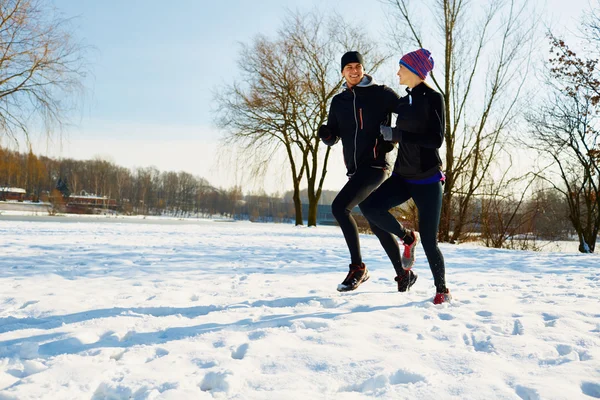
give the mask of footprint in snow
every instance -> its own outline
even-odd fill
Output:
[[[242,360],[245,356],[248,350],[249,346],[250,345],[246,343],[241,345],[236,349],[232,351],[231,356],[234,359],[238,360]]]
[[[548,327],[555,327],[559,317],[557,316],[545,313],[542,314],[542,315],[545,322],[545,326]]]
[[[389,381],[388,377],[380,374],[372,377],[366,380],[361,383],[356,383],[340,388],[340,392],[356,392],[360,393],[373,392],[379,389],[382,389],[388,385]]]
[[[421,382],[426,380],[426,378],[419,374],[408,371],[404,369],[400,369],[390,376],[390,384],[395,385],[408,384]]]
[[[251,340],[257,340],[262,339],[267,336],[265,331],[253,331],[248,334],[248,339]]]
[[[595,398],[599,398],[600,400],[600,385],[599,383],[589,382],[582,382],[581,387],[582,392],[586,395]]]
[[[426,380],[424,376],[409,371],[404,369],[400,369],[388,377],[388,376],[380,374],[372,377],[360,383],[349,385],[340,389],[343,392],[357,392],[362,393],[373,392],[385,388],[388,384],[395,385],[405,385],[418,383]]]
[[[463,336],[463,340],[466,346],[472,346],[476,352],[495,353],[495,349],[492,343],[490,335],[486,335],[480,332],[476,332],[469,335],[465,333]]]
[[[210,372],[205,375],[202,381],[199,385],[202,391],[219,392],[229,392],[232,388],[232,384],[231,377],[233,373],[229,371],[224,371],[222,372]]]
[[[524,329],[523,325],[519,319],[516,319],[514,322],[513,330],[512,335],[523,335],[524,333]]]
[[[169,354],[169,351],[165,349],[161,348],[157,348],[155,351],[155,352],[154,356],[150,357],[146,360],[146,363],[150,362],[157,359],[161,358]]]
[[[29,306],[40,302],[36,300],[32,300],[34,301],[28,301],[23,304],[20,308],[21,309],[23,309]]]
[[[516,394],[523,400],[540,400],[541,398],[538,393],[537,390],[523,386],[517,385],[515,389]]]
[[[130,388],[123,386],[118,383],[114,382],[103,382],[99,384],[99,385],[93,395],[91,400],[118,399],[128,399],[133,398],[133,393]]]
[[[565,354],[566,355],[561,355],[557,358],[551,359],[541,359],[539,362],[540,365],[545,366],[556,366],[575,361],[580,361],[580,354],[574,351],[572,351]]]
[[[32,360],[24,360],[20,366],[20,368],[9,369],[5,372],[15,377],[22,379],[46,370],[48,367],[44,364],[38,361]]]
[[[199,359],[195,359],[191,361],[199,367],[199,368],[206,369],[215,367],[219,365],[216,361],[213,360],[209,361]]]
[[[571,353],[573,350],[573,348],[571,346],[562,344],[560,344],[556,346],[556,349],[558,353],[560,356],[564,356]]]
[[[124,351],[120,351],[110,356],[110,359],[112,359],[116,361],[120,361],[125,354],[126,354],[128,350],[122,350]]]
[[[476,312],[476,315],[483,317],[491,317],[493,315],[492,312],[486,311],[480,311]]]
[[[558,316],[557,316],[550,314],[546,313],[544,313],[542,314],[544,321],[549,321],[558,319]]]
[[[310,329],[314,330],[321,331],[325,330],[329,328],[329,324],[325,321],[313,320],[301,320],[303,321],[298,321],[298,326],[305,329]]]
[[[556,345],[556,349],[558,353],[564,360],[587,361],[592,359],[591,355],[587,351],[578,349],[572,346],[563,344]]]

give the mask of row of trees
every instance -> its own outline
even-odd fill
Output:
[[[89,193],[116,199],[120,212],[131,214],[210,217],[217,215],[238,219],[268,222],[294,222],[293,190],[280,197],[261,194],[243,194],[241,188],[236,187],[226,190],[216,189],[203,178],[193,176],[185,172],[162,172],[153,167],[130,170],[105,160],[98,159],[82,161],[68,159],[58,160],[37,156],[31,152],[24,154],[0,148],[0,186],[11,186],[25,188],[29,197],[35,201],[54,191],[54,197],[62,191],[66,203],[70,194]],[[465,225],[465,231],[470,235],[463,235],[462,240],[482,239],[488,247],[535,248],[537,239],[555,240],[568,238],[574,231],[565,211],[568,207],[563,196],[556,190],[537,190],[532,198],[491,196],[475,198]],[[417,210],[410,202],[407,207],[397,208],[392,212],[408,226],[417,227]],[[299,193],[302,204],[308,204],[308,192],[306,188]],[[328,204],[333,200],[336,192],[324,191],[322,196],[329,199]],[[368,223],[357,216],[363,231],[368,232]]]
[[[86,193],[104,196],[116,200],[120,211],[130,214],[160,215],[167,214],[176,216],[195,215],[218,215],[259,220],[286,221],[292,219],[293,211],[288,204],[263,194],[244,196],[240,187],[236,187],[225,190],[214,188],[203,178],[184,172],[162,172],[152,167],[131,170],[101,159],[83,161],[70,159],[57,160],[45,157],[38,157],[31,151],[25,154],[0,147],[0,186],[25,188],[29,199],[36,201],[48,195],[55,189],[75,195]]]
[[[478,207],[486,216],[487,226],[519,225],[526,205],[536,201],[531,190],[542,182],[564,196],[565,211],[579,237],[581,251],[593,251],[600,226],[600,181],[597,121],[599,87],[596,67],[600,37],[596,12],[584,23],[586,36],[596,49],[587,60],[579,57],[549,32],[551,59],[538,66],[542,82],[531,80],[536,55],[540,56],[539,18],[531,3],[523,0],[493,0],[475,3],[461,0],[429,0],[427,7],[405,0],[384,1],[393,17],[390,31],[395,55],[402,54],[417,47],[433,49],[436,65],[429,82],[444,96],[446,109],[444,168],[446,178],[439,240],[454,243],[468,236]],[[339,91],[342,80],[337,66],[340,55],[349,50],[359,50],[366,56],[368,72],[374,73],[384,60],[363,29],[335,16],[296,12],[289,14],[274,39],[260,35],[242,49],[240,60],[241,80],[220,89],[217,94],[219,110],[216,120],[225,133],[225,141],[231,145],[240,145],[242,153],[248,155],[257,175],[264,171],[278,150],[286,154],[293,183],[297,225],[303,220],[297,194],[302,185],[307,185],[309,194],[309,225],[317,224],[311,213],[319,200],[330,150],[321,146],[316,133],[320,125],[325,122],[331,98]],[[537,156],[538,163],[524,171],[512,162],[523,156]],[[502,210],[508,203],[514,209],[508,214]],[[432,12],[425,15],[419,12],[425,8]]]

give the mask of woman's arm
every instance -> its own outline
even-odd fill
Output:
[[[445,125],[444,104],[443,97],[438,92],[431,92],[427,97],[426,101],[417,106],[406,103],[401,104],[398,109],[398,119],[396,122],[396,126],[393,130],[393,137],[394,141],[414,144],[429,148],[440,148],[443,142]]]

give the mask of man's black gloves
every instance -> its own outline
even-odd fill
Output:
[[[318,135],[322,142],[328,146],[331,146],[335,144],[339,139],[339,137],[334,134],[330,128],[326,125],[321,125],[321,126],[318,131]]]

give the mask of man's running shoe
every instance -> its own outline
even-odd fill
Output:
[[[405,271],[404,275],[395,277],[395,281],[397,282],[399,292],[407,292],[411,287],[417,281],[418,275],[416,274],[412,271],[408,270],[409,271]]]
[[[370,276],[367,268],[364,263],[359,264],[361,265],[350,264],[348,274],[342,283],[338,285],[337,290],[341,292],[351,291],[356,289],[360,284],[368,280]]]

